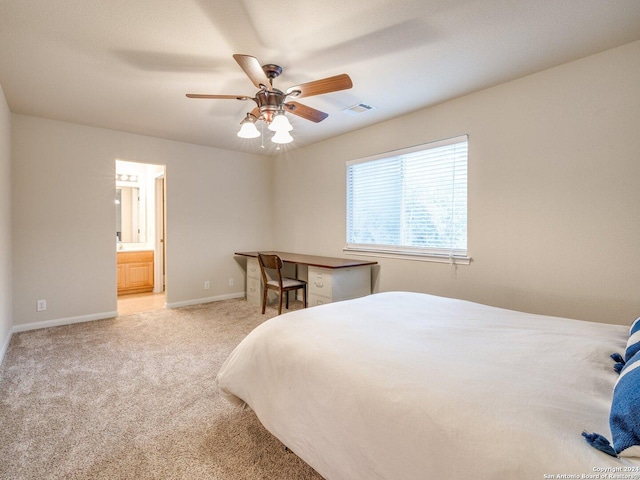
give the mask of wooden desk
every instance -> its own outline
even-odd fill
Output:
[[[280,256],[284,263],[289,265],[289,271],[282,274],[308,281],[308,306],[312,306],[360,297],[371,294],[371,266],[378,263],[374,261],[366,261],[274,251],[263,251],[259,253],[274,254]],[[258,252],[236,252],[235,255],[247,257],[247,271],[246,275],[247,285],[247,299],[250,303],[260,306],[262,301],[262,282],[258,258]],[[298,266],[305,267],[299,270]]]

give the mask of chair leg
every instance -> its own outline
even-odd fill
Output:
[[[268,290],[265,285],[263,290],[262,309],[262,314],[265,314],[267,298]]]
[[[288,311],[289,307],[289,291],[287,291],[285,292],[286,300],[286,308]]]
[[[279,316],[282,312],[283,294],[286,292],[280,291],[279,302]]]
[[[303,308],[307,308],[307,290],[306,286],[307,285],[303,286]]]

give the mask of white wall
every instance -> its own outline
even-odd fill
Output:
[[[244,266],[233,257],[234,251],[255,249],[271,244],[271,167],[273,160],[268,158],[15,114],[12,118],[13,170],[13,240],[14,274],[13,318],[16,329],[111,316],[116,310],[115,159],[166,165],[167,248],[167,303],[174,306],[233,296],[242,296],[244,291]],[[47,311],[36,312],[37,299],[47,300]],[[205,280],[212,282],[209,291],[202,288]],[[234,287],[228,285],[228,278],[234,278]]]
[[[613,323],[629,323],[640,314],[640,223],[637,212],[640,200],[640,41],[410,114],[394,120],[282,155],[277,159],[275,182],[275,210],[289,214],[276,216],[276,245],[283,250],[344,257],[345,233],[345,164],[348,160],[458,135],[469,134],[469,207],[468,246],[472,265],[454,268],[447,265],[405,260],[381,258],[375,289],[418,291],[465,299],[518,310]]]
[[[0,87],[0,364],[10,340],[13,323],[12,318],[12,255],[11,232],[11,115],[1,85]]]
[[[637,133],[640,115],[640,41],[603,53],[292,152],[273,159],[20,115],[10,115],[2,97],[0,108],[0,224],[9,225],[9,211],[13,212],[12,245],[7,239],[7,227],[0,232],[0,296],[0,342],[7,338],[9,331],[63,320],[98,318],[116,311],[114,175],[116,159],[167,165],[167,302],[177,305],[243,294],[243,265],[232,256],[234,251],[270,248],[343,257],[345,230],[345,164],[347,160],[465,133],[470,135],[469,172],[469,250],[473,263],[453,269],[447,265],[381,258],[375,289],[423,291],[527,311],[616,323],[628,323],[640,313],[640,226],[635,211],[640,202],[640,137]],[[36,312],[36,300],[47,299],[48,311]],[[210,280],[211,290],[203,290],[203,281]],[[235,287],[228,287],[228,278],[234,278]]]

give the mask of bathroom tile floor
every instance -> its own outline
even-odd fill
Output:
[[[160,310],[165,308],[165,292],[160,293],[151,293],[133,294],[118,296],[117,303],[117,307],[119,316],[156,310]]]

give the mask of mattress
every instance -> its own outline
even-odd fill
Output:
[[[516,312],[466,301],[408,292],[388,292],[291,312],[266,321],[249,334],[229,356],[216,377],[218,389],[230,402],[253,409],[264,426],[326,479],[480,479],[605,478],[602,473],[639,472],[637,459],[616,459],[588,446],[581,434],[584,430],[609,434],[609,413],[616,376],[610,354],[624,351],[629,327]]]

